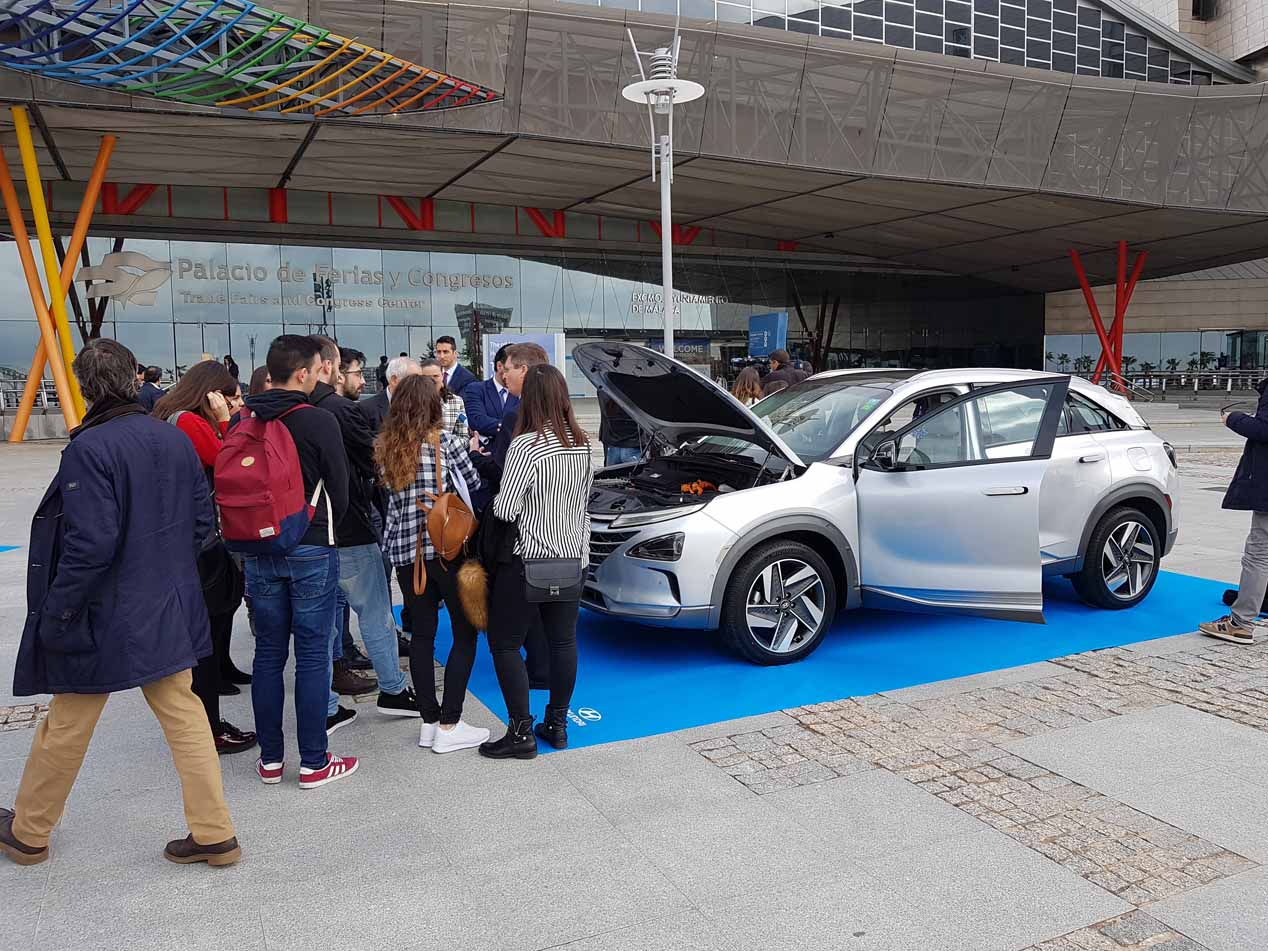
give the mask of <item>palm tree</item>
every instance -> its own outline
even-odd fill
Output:
[[[1125,356],[1122,360],[1122,368],[1124,372],[1130,372],[1137,362],[1137,358],[1134,356]]]
[[[1054,355],[1052,351],[1047,351],[1045,354],[1045,365],[1049,365],[1054,363]]]
[[[1180,359],[1172,357],[1174,358],[1168,358],[1166,362],[1166,367],[1168,371],[1174,373],[1178,371],[1180,364]]]
[[[1198,370],[1198,361],[1196,353],[1191,353],[1190,359],[1186,363],[1186,368],[1191,372]]]
[[[1065,353],[1060,353],[1056,358],[1059,369],[1063,372],[1067,372],[1071,361],[1071,359],[1069,355]]]
[[[1092,357],[1087,355],[1083,355],[1074,360],[1073,367],[1075,373],[1085,377],[1090,376],[1094,368],[1094,361]]]

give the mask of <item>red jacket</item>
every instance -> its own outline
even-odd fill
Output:
[[[224,435],[228,427],[228,421],[220,422],[215,429],[200,414],[193,412],[181,412],[174,423],[192,442],[196,453],[204,467],[214,467],[215,461],[221,447]]]

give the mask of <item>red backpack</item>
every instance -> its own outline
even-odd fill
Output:
[[[297,546],[310,526],[324,483],[318,482],[311,499],[306,497],[301,466],[293,438],[282,420],[293,411],[312,407],[308,404],[298,404],[268,422],[250,412],[226,436],[215,463],[214,475],[222,532],[227,548],[243,554],[266,555],[286,554]],[[334,545],[333,514],[328,495],[326,499],[330,545]]]

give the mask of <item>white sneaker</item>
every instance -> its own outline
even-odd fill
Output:
[[[489,739],[490,733],[489,729],[473,727],[460,720],[451,730],[436,729],[434,740],[432,747],[434,753],[443,753],[476,747],[485,742]]]
[[[436,738],[438,730],[438,723],[428,723],[424,722],[421,727],[420,735],[418,744],[420,748],[432,748]]]

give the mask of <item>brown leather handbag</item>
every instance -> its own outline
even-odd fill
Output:
[[[455,560],[463,553],[470,538],[474,535],[478,525],[475,515],[457,493],[443,491],[438,494],[429,492],[427,497],[433,501],[429,509],[421,499],[416,502],[419,509],[426,513],[425,523],[420,529],[416,544],[413,578],[414,595],[422,595],[425,591],[427,579],[423,547],[423,531],[427,534],[442,563]],[[438,432],[432,446],[435,455],[436,487],[440,490],[444,487],[440,435]]]

